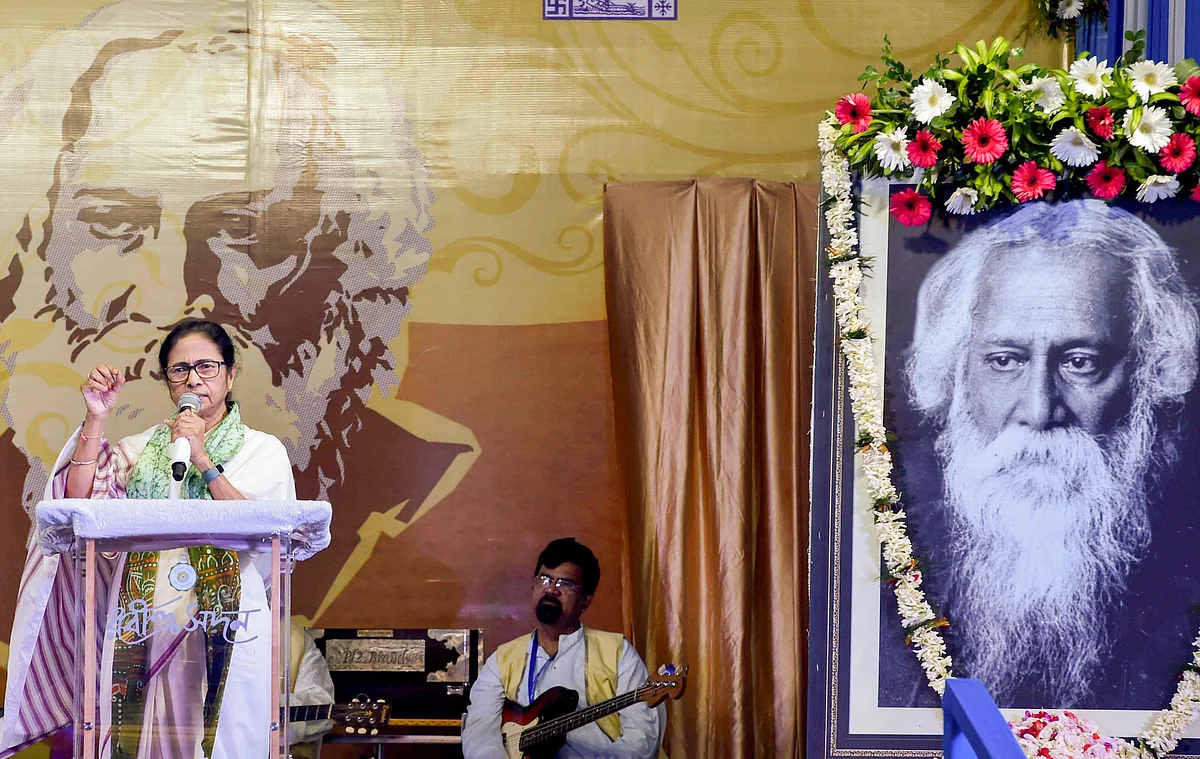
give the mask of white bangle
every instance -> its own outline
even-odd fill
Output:
[[[93,465],[97,463],[97,459],[86,461],[77,461],[73,459],[69,460],[70,465],[75,466],[84,466]]]

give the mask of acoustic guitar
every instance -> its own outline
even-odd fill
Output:
[[[677,671],[672,665],[663,665],[656,676],[652,676],[641,686],[635,690],[577,711],[579,696],[575,691],[562,687],[550,688],[526,708],[506,699],[502,713],[502,740],[508,759],[552,759],[565,742],[567,733],[638,703],[644,702],[652,708],[668,698],[679,699],[685,690],[687,668]]]

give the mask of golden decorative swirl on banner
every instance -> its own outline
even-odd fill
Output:
[[[577,186],[576,181],[580,174],[572,171],[572,155],[587,139],[598,136],[631,135],[647,139],[690,155],[689,159],[669,164],[678,167],[677,176],[709,176],[735,166],[770,165],[778,171],[789,165],[815,161],[817,154],[815,147],[760,153],[737,151],[698,145],[642,123],[634,124],[604,125],[588,127],[577,131],[568,139],[559,157],[559,177],[568,196],[578,203],[585,205],[595,205],[601,203],[604,183],[615,181],[623,181],[644,171],[644,167],[631,166],[627,172],[618,172],[608,159],[593,158],[587,162],[584,176],[596,186],[592,190]],[[633,161],[638,152],[625,145]],[[697,165],[696,158],[708,158],[710,162]],[[602,151],[591,152],[584,150],[584,155],[599,155]]]
[[[551,259],[540,256],[513,241],[493,237],[479,236],[461,238],[446,245],[436,251],[429,264],[429,270],[450,273],[467,257],[481,255],[487,257],[486,264],[478,263],[473,273],[473,278],[478,285],[486,287],[494,285],[499,281],[503,273],[505,255],[510,256],[539,271],[552,276],[576,276],[598,268],[603,264],[602,256],[596,255],[597,248],[594,234],[583,226],[569,226],[560,231],[557,239],[558,247],[568,253],[579,251],[573,258],[562,260]]]
[[[731,29],[741,26],[756,27],[768,41],[768,49],[765,55],[761,36],[741,36],[732,46],[733,56],[743,74],[754,77],[769,76],[777,70],[783,58],[783,39],[776,25],[761,13],[750,11],[737,11],[729,14],[718,23],[711,33],[709,49],[713,68],[722,84],[729,90],[736,90],[726,75],[721,61],[722,53],[730,48],[725,42],[725,36]]]
[[[644,90],[668,103],[694,112],[726,118],[747,118],[749,114],[709,107],[668,92],[645,77],[632,65],[626,61],[622,53],[613,43],[602,24],[597,23],[595,31],[597,39],[614,62],[620,67],[621,71]],[[664,52],[676,54],[700,84],[702,88],[715,98],[724,100],[721,92],[699,69],[685,48],[668,32],[656,25],[647,24],[644,29],[658,48]],[[598,73],[592,65],[593,73]]]
[[[702,70],[682,44],[660,26],[646,24],[643,28],[660,50],[677,56],[704,92],[730,108],[719,108],[705,105],[670,92],[647,78],[626,60],[620,48],[612,41],[603,24],[596,23],[596,37],[603,49],[628,78],[646,92],[670,104],[697,113],[735,120],[752,121],[760,119],[764,114],[781,115],[814,114],[828,107],[829,97],[818,96],[796,101],[775,101],[751,97],[741,92],[729,81],[720,61],[724,35],[741,22],[767,21],[758,13],[737,12],[727,16],[713,33],[710,45],[710,55],[715,71],[711,77]],[[752,52],[756,53],[762,48],[753,37],[744,37],[738,42],[736,55],[749,76],[764,78],[779,74],[783,56],[783,42],[776,27],[768,22],[772,45],[771,61],[765,66],[754,67],[743,60]],[[593,91],[598,100],[611,98],[615,94],[609,89],[602,95]],[[595,77],[600,77],[599,69],[589,60],[585,60]],[[778,90],[786,93],[789,88],[781,85]],[[575,40],[583,47],[577,35]]]
[[[952,50],[957,43],[972,40],[977,36],[992,38],[998,34],[1004,34],[1012,22],[1025,11],[1024,0],[993,0],[978,5],[979,10],[965,22],[934,39],[914,47],[897,46],[894,52],[897,58],[912,58],[929,57]],[[819,0],[796,0],[802,21],[815,40],[832,53],[873,64],[878,62],[879,50],[882,40],[865,50],[857,50],[847,46],[838,40],[836,35],[825,27],[817,17],[816,5],[822,5],[829,8],[837,8],[839,4],[823,2]],[[983,28],[986,22],[991,22],[1005,4],[1012,4],[1012,8],[999,25]],[[904,39],[897,28],[892,35],[898,43]],[[883,14],[889,20],[897,17],[893,14]],[[933,23],[932,28],[941,28]]]
[[[515,173],[508,176],[511,181],[511,189],[499,197],[483,195],[469,188],[454,174],[453,170],[448,170],[447,174],[450,190],[467,206],[477,212],[493,216],[502,216],[515,212],[529,202],[540,184],[541,174],[534,171]]]
[[[443,154],[434,162],[450,191],[470,209],[489,216],[501,216],[513,213],[527,204],[537,191],[541,178],[537,148],[529,139],[510,132],[490,135],[485,138],[478,134],[469,135],[470,139],[480,141],[481,145],[471,145],[466,152],[471,158],[465,161],[453,146],[453,117],[448,115],[437,119],[437,129],[445,140],[440,149]],[[497,185],[509,184],[509,188],[498,195],[488,194],[479,189],[468,186],[463,174],[481,174]],[[454,92],[451,101],[456,103],[462,98],[463,108],[451,108],[451,112],[469,110],[465,92]],[[465,82],[460,79],[453,90]]]
[[[733,81],[726,69],[724,60],[730,50],[740,72],[745,76],[758,79],[769,77],[777,73],[783,60],[784,49],[783,38],[776,24],[763,14],[750,11],[736,11],[725,16],[714,28],[710,36],[709,57],[715,75],[731,102],[756,116],[762,113],[773,115],[814,114],[828,107],[829,98],[820,94],[810,99],[776,101],[753,97],[743,92]],[[731,46],[727,38],[736,32],[742,33]],[[780,85],[774,91],[788,92],[791,88]],[[746,27],[757,30],[760,34],[751,34],[745,31]]]

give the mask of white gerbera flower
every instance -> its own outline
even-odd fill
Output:
[[[1147,203],[1151,203],[1161,200],[1176,197],[1180,188],[1180,184],[1174,175],[1151,175],[1140,186],[1136,194],[1138,201]]]
[[[1130,84],[1143,100],[1148,100],[1152,94],[1164,92],[1168,87],[1179,84],[1173,69],[1165,63],[1142,60],[1128,67],[1125,71],[1130,80]]]
[[[975,206],[978,200],[978,193],[975,189],[968,187],[963,187],[956,190],[948,199],[945,204],[946,209],[952,213],[962,215],[970,215],[975,213]]]
[[[1149,106],[1144,109],[1140,122],[1135,130],[1131,130],[1133,109],[1127,110],[1123,120],[1123,128],[1130,143],[1150,153],[1158,153],[1169,141],[1172,131],[1172,125],[1166,111],[1156,106]]]
[[[1113,70],[1108,64],[1107,60],[1099,61],[1097,57],[1093,56],[1088,58],[1075,61],[1070,68],[1070,76],[1077,92],[1094,99],[1102,99],[1108,95],[1108,90],[1103,78],[1112,74]]]
[[[1050,150],[1053,155],[1067,165],[1075,167],[1084,167],[1095,163],[1099,156],[1098,147],[1081,131],[1073,126],[1061,131],[1051,142]]]
[[[933,119],[947,112],[952,106],[956,99],[942,84],[925,77],[912,91],[910,95],[914,116],[917,120],[923,123],[928,123]]]
[[[1083,0],[1061,0],[1058,7],[1057,14],[1060,19],[1075,19],[1079,17],[1083,9]]]
[[[1022,91],[1039,93],[1034,102],[1047,113],[1052,113],[1058,110],[1066,100],[1062,89],[1055,77],[1034,77],[1029,83],[1020,85]]]
[[[907,153],[907,147],[909,143],[904,131],[889,131],[877,135],[875,139],[874,152],[884,169],[888,171],[894,171],[907,168],[911,165]]]

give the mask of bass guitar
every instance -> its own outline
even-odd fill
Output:
[[[651,677],[638,689],[577,711],[579,696],[575,691],[562,687],[550,688],[526,708],[506,699],[502,713],[502,740],[508,759],[552,759],[565,742],[567,733],[638,703],[654,707],[668,698],[679,699],[685,690],[687,668],[677,671],[672,665],[663,665],[656,676]]]

